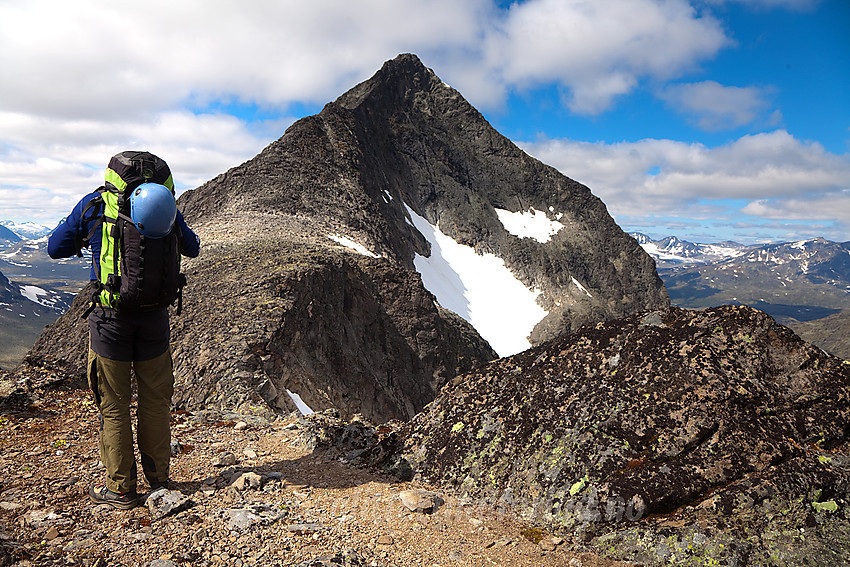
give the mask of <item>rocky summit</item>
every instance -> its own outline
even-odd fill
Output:
[[[614,558],[632,560],[644,565],[848,565],[850,556],[850,364],[804,342],[763,312],[746,307],[727,306],[698,312],[674,308],[596,324],[517,355],[493,362],[447,384],[438,398],[405,426],[397,452],[422,478],[454,488],[459,496],[510,510],[566,538]]]
[[[346,415],[361,413],[372,420],[407,419],[429,402],[448,380],[498,356],[484,334],[515,327],[512,319],[497,314],[509,301],[498,298],[482,311],[493,317],[486,329],[470,315],[469,296],[457,274],[443,264],[430,270],[451,283],[461,306],[449,305],[434,286],[423,285],[422,262],[439,260],[435,236],[500,263],[540,311],[521,334],[526,347],[568,332],[584,323],[667,306],[670,300],[649,256],[615,224],[603,204],[589,189],[525,154],[486,122],[481,114],[412,55],[401,55],[315,115],[298,121],[257,156],[179,197],[179,207],[202,240],[202,256],[183,264],[189,280],[182,315],[172,318],[177,407],[255,408],[258,412],[295,409],[296,400],[316,410],[334,407]],[[75,309],[46,331],[24,363],[25,368],[69,357],[80,373],[84,367],[86,328]],[[545,230],[527,233],[514,224],[535,219]]]

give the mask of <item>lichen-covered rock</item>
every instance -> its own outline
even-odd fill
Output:
[[[761,312],[745,307],[724,307],[700,311],[674,309],[600,323],[515,356],[493,362],[447,385],[440,396],[409,423],[401,451],[422,477],[451,486],[470,497],[515,510],[528,518],[616,557],[654,564],[790,565],[805,557],[809,565],[846,565],[850,557],[850,364],[811,346]]]

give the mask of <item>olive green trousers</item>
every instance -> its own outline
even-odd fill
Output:
[[[165,485],[169,478],[169,463],[171,454],[170,417],[170,406],[174,385],[173,367],[170,350],[153,359],[144,361],[118,361],[104,358],[89,349],[88,368],[88,380],[100,413],[99,445],[101,460],[106,470],[106,488],[117,493],[133,492],[137,491],[137,469],[133,445],[133,435],[130,410],[132,396],[131,385],[131,374],[135,374],[138,397],[136,436],[144,474],[149,485],[153,487]]]

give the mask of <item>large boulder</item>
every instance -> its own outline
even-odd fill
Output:
[[[808,344],[763,313],[750,308],[728,306],[696,312],[675,308],[593,325],[512,357],[498,360],[449,383],[438,398],[406,426],[404,445],[399,451],[422,477],[449,486],[479,502],[509,508],[533,521],[613,557],[655,565],[850,565],[850,364]]]

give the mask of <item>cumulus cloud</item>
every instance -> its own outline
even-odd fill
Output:
[[[116,153],[128,149],[144,149],[165,157],[174,173],[178,189],[192,188],[254,155],[273,138],[258,135],[243,121],[229,115],[198,115],[185,111],[171,111],[154,115],[148,120],[64,120],[59,118],[0,112],[0,130],[6,146],[12,149],[0,153],[0,201],[3,205],[3,218],[22,218],[53,224],[73,206],[79,198],[103,183],[103,173],[109,158]],[[294,120],[290,119],[279,122],[280,132]]]
[[[234,0],[149,0],[141,12],[107,0],[4,0],[0,5],[0,69],[0,204],[4,217],[55,222],[84,194],[100,184],[108,156],[127,148],[148,149],[167,158],[180,188],[194,187],[259,152],[294,120],[287,117],[293,104],[323,104],[370,75],[386,60],[402,52],[414,52],[480,109],[498,109],[511,93],[553,85],[562,92],[564,106],[574,113],[595,116],[611,108],[618,99],[650,83],[667,103],[706,129],[728,128],[782,118],[770,105],[770,91],[754,87],[732,87],[709,81],[658,86],[683,76],[731,44],[720,22],[698,8],[735,0],[528,0],[500,9],[493,0],[385,0],[286,2],[260,0],[248,4]],[[826,218],[830,210],[850,211],[847,192],[848,159],[779,131],[742,138],[718,149],[664,139],[606,145],[544,138],[523,147],[591,187],[617,216],[659,215],[670,219],[730,216],[727,200],[741,202],[736,212],[763,219]],[[795,10],[813,6],[814,0],[752,0],[748,5]],[[267,123],[256,123],[252,117],[227,115],[217,108],[256,108],[261,116],[281,117]]]
[[[688,2],[675,0],[660,2],[649,0],[612,0],[605,2],[586,0],[532,0],[524,3],[513,4],[507,14],[486,37],[485,48],[486,61],[491,67],[499,69],[505,84],[516,88],[532,87],[545,82],[555,82],[565,87],[567,104],[572,111],[585,114],[596,114],[610,107],[616,97],[631,91],[640,80],[648,77],[661,79],[675,76],[727,45],[728,41],[718,21],[706,16],[699,16]]]
[[[802,197],[782,199],[767,198],[754,201],[742,208],[743,213],[761,218],[782,220],[787,219],[814,220],[833,219],[842,223],[846,226],[850,226],[850,189],[827,191]]]
[[[250,6],[231,0],[150,0],[143,11],[157,21],[139,26],[140,13],[106,0],[42,1],[10,0],[0,5],[4,31],[0,36],[0,64],[9,78],[0,93],[0,109],[72,117],[122,117],[131,112],[141,115],[191,100],[199,105],[224,98],[284,108],[293,101],[325,102],[373,73],[384,61],[402,52],[416,52],[435,66],[476,104],[498,104],[506,91],[553,81],[565,87],[573,111],[595,113],[609,107],[614,97],[632,90],[642,77],[672,77],[715,53],[728,42],[718,21],[697,14],[686,0],[611,0],[605,3],[586,0],[527,0],[501,12],[489,0],[366,0],[344,3],[322,0],[298,4],[269,1],[253,2]]]
[[[767,133],[745,136],[724,146],[709,148],[700,144],[663,140],[645,140],[632,143],[608,144],[546,139],[520,144],[526,151],[587,186],[605,202],[617,219],[642,218],[648,215],[672,218],[718,218],[722,216],[748,215],[765,219],[818,220],[843,223],[836,234],[846,234],[850,224],[850,156],[832,154],[818,144],[798,140],[783,129]]]
[[[660,97],[681,112],[693,116],[700,128],[711,131],[734,128],[752,123],[761,118],[768,111],[770,106],[765,89],[754,87],[736,87],[724,86],[714,81],[706,81],[697,83],[670,85],[661,92]],[[780,119],[781,115],[774,113],[769,120],[774,121]]]
[[[170,107],[182,101],[193,100],[201,104],[224,97],[282,107],[296,100],[327,101],[358,80],[366,79],[385,60],[404,50],[438,49],[449,51],[475,44],[479,24],[490,4],[482,0],[408,0],[401,2],[374,0],[341,3],[331,0],[316,0],[305,3],[261,1],[248,4],[232,0],[149,0],[141,12],[107,0],[45,1],[10,0],[0,5],[0,18],[5,26],[0,38],[0,65],[8,77],[14,77],[0,92],[0,108],[16,111],[35,111],[59,116],[118,117]]]

